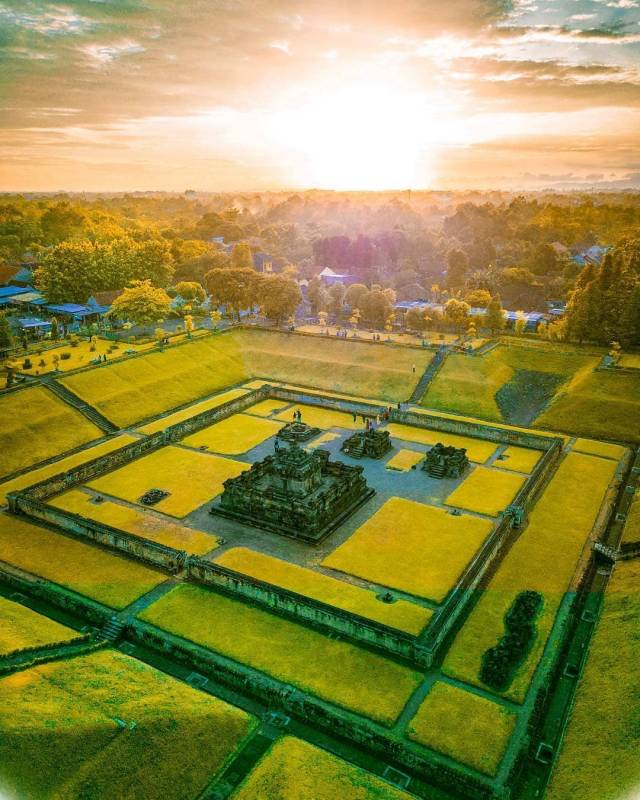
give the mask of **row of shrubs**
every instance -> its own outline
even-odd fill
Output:
[[[519,665],[523,662],[530,650],[536,635],[535,621],[543,606],[543,596],[535,591],[528,590],[518,594],[504,618],[505,633],[497,644],[486,651],[483,656],[480,673],[480,678],[485,684],[498,691],[503,691],[508,688]]]

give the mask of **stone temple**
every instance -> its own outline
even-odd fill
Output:
[[[268,456],[243,473],[224,482],[224,490],[218,501],[211,507],[211,512],[272,532],[312,543],[320,542],[369,498],[375,493],[366,483],[362,467],[329,460],[329,451],[318,449],[308,453],[294,442],[288,447],[277,446],[275,454]]]

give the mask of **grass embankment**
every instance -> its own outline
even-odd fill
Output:
[[[24,606],[0,596],[0,656],[6,655],[14,651],[26,648],[36,648],[72,640],[82,636],[78,632],[54,621]]]
[[[168,491],[170,495],[154,505],[155,510],[180,518],[212,499],[223,490],[223,483],[227,478],[235,477],[251,466],[245,463],[179,447],[167,446],[92,481],[88,485],[96,491],[135,503],[150,489],[156,488]]]
[[[294,415],[298,410],[301,414],[301,421],[311,426],[326,430],[332,428],[341,428],[349,430],[356,430],[363,429],[365,424],[362,420],[361,416],[356,415],[356,421],[353,420],[353,415],[351,414],[331,409],[327,409],[311,405],[297,404],[276,414],[275,418],[286,423],[294,421]]]
[[[441,603],[453,586],[469,561],[492,530],[492,522],[468,515],[454,516],[443,509],[398,497],[391,498],[344,543],[322,561],[322,565],[394,589]]]
[[[532,449],[513,445],[509,445],[503,452],[500,458],[495,460],[493,464],[496,468],[525,473],[531,473],[542,456],[542,451]]]
[[[626,449],[624,446],[615,444],[587,439],[578,438],[573,445],[572,450],[578,452],[600,456],[604,458],[609,458],[618,461],[624,456]]]
[[[494,453],[497,447],[496,443],[490,442],[482,439],[462,436],[456,434],[395,423],[390,423],[384,428],[390,433],[391,437],[420,444],[433,445],[440,442],[447,446],[453,446],[457,448],[465,448],[469,459],[474,462],[483,463]]]
[[[263,672],[282,682],[296,686],[325,700],[386,724],[392,724],[421,680],[420,674],[395,662],[344,641],[333,640],[316,631],[241,602],[194,585],[183,584],[173,589],[143,612],[140,618],[169,632]]]
[[[157,346],[155,341],[145,344],[132,344],[120,343],[97,337],[93,345],[87,339],[80,341],[74,348],[69,341],[60,343],[57,347],[48,348],[39,354],[35,351],[29,356],[33,367],[27,370],[23,366],[23,360],[18,360],[20,372],[30,376],[43,375],[56,371],[65,372],[84,367],[91,366],[91,361],[105,355],[109,361],[125,357],[125,351],[143,352]],[[57,355],[58,361],[53,360]],[[68,356],[62,359],[63,354]],[[44,361],[44,366],[39,362]]]
[[[635,797],[640,778],[640,725],[640,697],[638,687],[640,680],[640,560],[617,562],[605,595],[603,611],[591,645],[584,673],[578,687],[576,699],[558,762],[551,780],[547,796],[548,800],[616,800],[623,797]]]
[[[92,502],[93,496],[79,489],[74,489],[48,501],[51,505],[144,538],[159,544],[185,551],[190,554],[201,555],[217,548],[217,538],[207,533],[187,527],[158,516],[146,509],[132,508],[106,500],[99,503]]]
[[[497,516],[506,509],[525,482],[525,476],[510,472],[479,466],[474,468],[461,484],[450,494],[446,500],[447,505],[461,508],[492,516]]]
[[[110,607],[118,609],[123,608],[166,579],[165,575],[141,564],[113,554],[99,548],[36,526],[21,519],[0,513],[0,560],[8,563],[77,592]]]
[[[537,620],[537,635],[531,651],[517,670],[512,684],[503,694],[517,702],[523,701],[533,674],[541,656],[561,601],[568,588],[584,545],[592,529],[609,484],[615,473],[616,463],[606,459],[570,452],[565,458],[531,512],[527,526],[511,548],[454,641],[444,661],[443,669],[448,674],[475,685],[482,686],[479,676],[482,657],[485,651],[496,644],[504,633],[504,616],[519,593],[526,590],[536,591],[543,595],[544,607]]]
[[[102,431],[82,415],[44,387],[36,386],[0,395],[0,448],[1,458],[0,475],[4,476],[70,450],[102,436]]]
[[[624,528],[621,543],[626,544],[640,542],[640,490],[636,488],[636,493],[627,513],[627,519]]]
[[[0,484],[0,504],[5,504],[7,493],[24,489],[48,478],[68,471],[75,467],[118,449],[134,441],[135,437],[128,434],[121,434],[94,446],[90,447],[42,467],[34,469],[24,474]]]
[[[41,800],[80,798],[162,798],[166,800],[181,800],[198,796],[252,728],[252,718],[244,712],[216,698],[200,692],[143,663],[115,651],[100,651],[87,656],[56,662],[14,674],[0,680],[0,785],[11,797]]]
[[[276,742],[254,768],[243,782],[231,796],[230,800],[411,800],[412,796],[360,768],[350,764],[324,750],[292,737],[286,736]]]
[[[236,414],[188,436],[182,440],[182,444],[197,448],[205,448],[213,452],[225,455],[237,455],[245,453],[271,437],[276,435],[283,426],[283,423],[272,420],[240,413]]]
[[[390,402],[406,401],[433,356],[430,351],[379,344],[371,344],[328,337],[314,337],[268,331],[243,329],[235,332],[244,360],[246,370],[252,375],[294,384],[299,384],[348,394],[382,398]]]
[[[300,566],[239,546],[226,551],[215,559],[216,563],[240,573],[254,577],[262,581],[378,622],[413,635],[419,634],[433,614],[430,610],[402,600],[387,604],[378,599],[373,592]]]
[[[270,416],[276,412],[282,411],[288,404],[287,402],[273,399],[269,399],[257,403],[245,410],[245,413],[262,417],[266,417]]]
[[[433,685],[408,727],[406,736],[417,742],[491,776],[497,772],[516,721],[516,715],[499,704],[439,680]]]
[[[197,415],[205,411],[216,408],[247,393],[247,389],[240,388],[222,392],[213,397],[203,401],[195,403],[181,410],[155,420],[138,428],[140,432],[150,435]]]
[[[218,336],[210,336],[161,351],[155,351],[140,357],[118,362],[61,378],[62,383],[87,402],[97,408],[111,421],[123,427],[153,416],[240,382],[248,378],[237,339],[229,334]]]

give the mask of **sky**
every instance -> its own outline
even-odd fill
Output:
[[[287,189],[459,189],[640,188],[640,0],[305,0],[79,0],[72,2],[0,1],[0,191],[119,191],[146,190],[257,191]]]

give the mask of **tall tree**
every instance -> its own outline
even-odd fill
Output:
[[[453,249],[448,253],[447,260],[447,284],[449,288],[460,288],[464,283],[469,264],[465,252],[459,249]]]
[[[251,249],[247,242],[241,242],[234,245],[233,248],[231,258],[231,264],[234,269],[253,269],[254,265]]]
[[[487,310],[484,316],[484,323],[494,335],[497,332],[503,329],[505,325],[505,320],[501,301],[499,295],[494,295],[490,300],[487,306]]]
[[[114,318],[127,320],[139,325],[147,325],[161,321],[166,317],[170,310],[171,299],[164,289],[153,286],[149,280],[143,281],[134,281],[131,287],[125,288],[121,295],[114,300],[110,309],[108,315]]]
[[[232,316],[235,311],[240,320],[240,311],[251,307],[256,301],[256,289],[261,277],[252,269],[214,269],[208,272],[205,277],[207,289],[215,305],[225,305],[229,310]]]
[[[13,347],[14,342],[13,335],[7,316],[3,313],[0,313],[0,350],[7,350]]]
[[[460,330],[466,329],[470,307],[466,302],[451,298],[446,302],[444,311],[446,321]]]
[[[280,324],[283,318],[292,316],[295,312],[302,300],[300,289],[295,281],[282,275],[275,275],[264,278],[260,285],[259,294],[259,302],[266,317]]]

